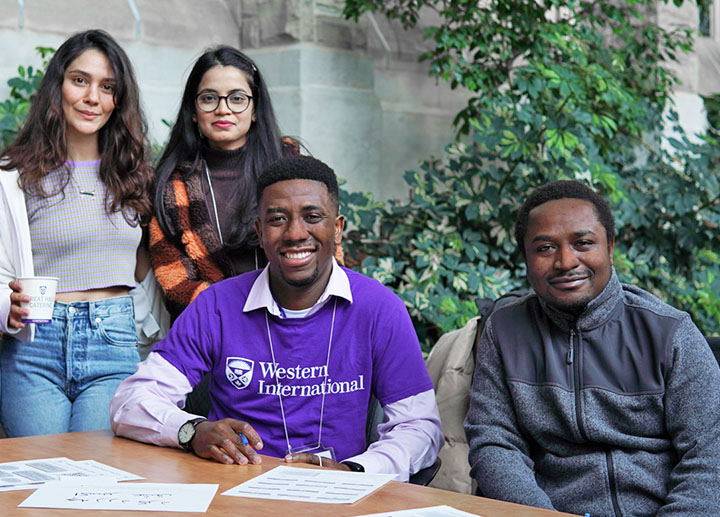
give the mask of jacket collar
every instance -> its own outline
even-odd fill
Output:
[[[622,299],[622,286],[613,267],[610,279],[604,289],[592,300],[588,304],[583,312],[578,316],[561,311],[546,303],[542,298],[538,297],[539,302],[543,310],[554,323],[565,330],[575,328],[579,330],[588,330],[600,326],[608,321],[618,306]]]

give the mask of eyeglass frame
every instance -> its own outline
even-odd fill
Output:
[[[217,92],[205,91],[195,94],[195,104],[197,108],[205,113],[212,113],[218,109],[222,100],[225,100],[227,108],[233,113],[236,114],[244,113],[248,109],[250,105],[250,101],[253,101],[253,96],[240,91],[236,91],[232,92],[227,95],[223,96],[217,95]],[[199,106],[198,102],[199,96],[210,94],[208,93],[213,93],[218,96],[217,105],[212,110],[208,111],[205,110]],[[227,100],[229,96],[235,95],[239,93],[248,99],[247,106],[243,110],[239,111],[234,111],[232,107],[230,107],[228,100]]]

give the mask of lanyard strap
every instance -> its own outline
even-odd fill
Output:
[[[324,384],[325,388],[322,391],[322,399],[320,412],[318,438],[318,447],[320,446],[324,411],[325,396],[327,391],[327,385],[329,364],[331,348],[333,336],[337,302],[337,297],[335,297],[332,316],[327,355],[326,359]],[[288,449],[288,453],[292,452],[282,398],[280,383],[276,375],[276,385],[278,397],[280,405],[282,421]],[[269,323],[267,307],[265,313],[265,318],[269,345],[273,364],[277,365],[274,352]]]
[[[223,236],[221,231],[217,208],[216,201],[213,188],[208,166],[205,162],[205,171],[208,182],[215,218],[216,225],[221,243],[224,246]],[[254,251],[255,269],[259,269],[258,249],[255,246]]]
[[[210,193],[213,205],[213,209],[215,217],[215,220],[221,245],[224,245],[224,243],[219,220],[216,202],[213,188],[208,166],[205,162],[205,171],[209,186]],[[256,267],[257,265],[257,256],[256,258]]]

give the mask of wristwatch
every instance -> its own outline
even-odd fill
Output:
[[[196,432],[196,428],[199,423],[209,420],[206,418],[201,418],[192,419],[184,423],[178,430],[178,441],[180,446],[185,450],[189,452],[194,452],[191,443],[195,436]]]
[[[355,462],[349,461],[343,461],[341,463],[349,467],[351,471],[358,472],[365,472],[365,470],[363,466],[362,465]]]

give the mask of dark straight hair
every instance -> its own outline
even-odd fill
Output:
[[[174,171],[186,163],[192,166],[182,168],[183,174],[192,174],[202,162],[203,136],[193,120],[196,110],[195,100],[202,78],[208,70],[218,65],[236,67],[244,73],[250,85],[255,119],[247,134],[238,179],[232,199],[239,216],[233,219],[232,229],[225,243],[228,247],[235,247],[245,242],[256,241],[253,223],[257,207],[255,196],[255,187],[258,176],[265,167],[283,156],[283,145],[265,82],[259,70],[250,58],[235,48],[227,46],[219,46],[206,51],[198,58],[187,79],[178,116],[171,131],[170,138],[156,169],[156,197],[154,211],[163,233],[172,240],[177,240],[179,231],[171,223],[162,195]]]
[[[104,53],[111,66],[115,77],[114,109],[107,123],[98,132],[98,145],[101,161],[99,174],[106,188],[106,203],[109,214],[121,210],[128,223],[148,221],[152,214],[152,187],[154,176],[148,161],[147,125],[140,106],[138,88],[131,63],[124,51],[110,35],[101,30],[89,30],[72,35],[61,45],[50,60],[39,87],[32,100],[28,116],[15,141],[2,152],[0,159],[4,170],[19,170],[20,184],[25,193],[45,197],[57,193],[44,191],[42,180],[47,174],[65,167],[66,174],[60,186],[61,193],[70,180],[70,171],[65,166],[68,156],[65,119],[62,106],[62,87],[66,69],[84,51],[94,49]]]

